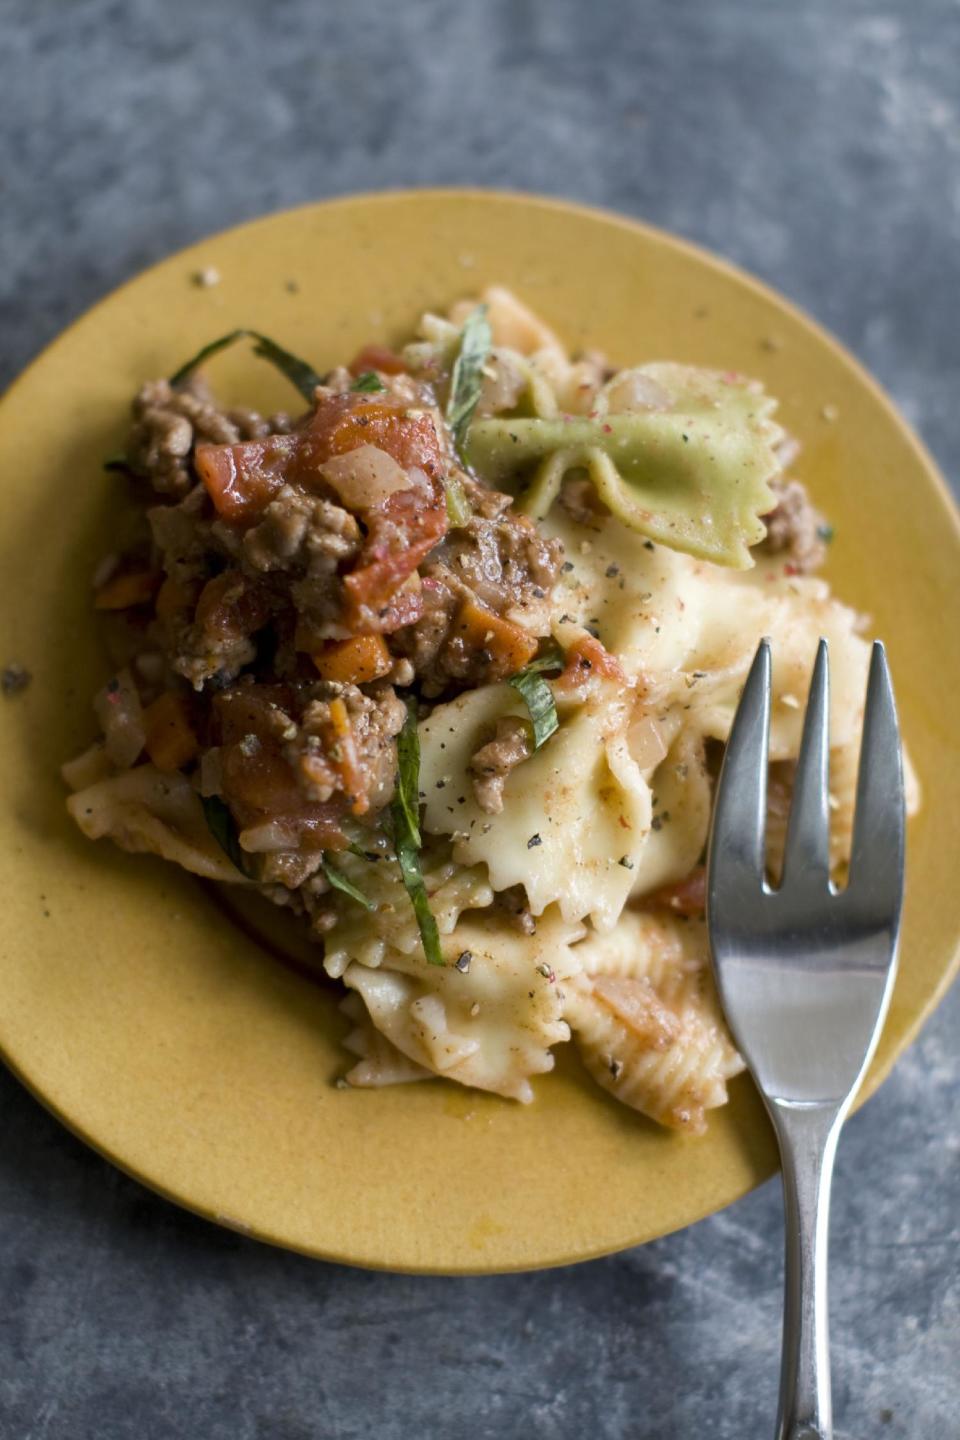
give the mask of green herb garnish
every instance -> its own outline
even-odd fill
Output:
[[[368,911],[375,909],[375,904],[344,875],[342,871],[324,857],[322,864],[323,873],[330,885],[348,896]]]
[[[826,523],[820,523],[816,528],[816,534],[820,540],[829,545],[835,539],[835,530],[832,524]]]
[[[366,371],[358,375],[351,387],[351,391],[363,393],[375,393],[385,391],[386,387],[374,371]]]
[[[445,482],[446,508],[448,520],[451,526],[458,527],[465,526],[473,514],[459,478],[455,473],[451,473],[446,476]]]
[[[211,342],[205,346],[170,377],[170,385],[180,385],[196,368],[214,355],[241,339],[250,338],[254,340],[254,353],[272,363],[299,391],[304,398],[313,402],[315,388],[323,383],[322,379],[310,365],[296,357],[259,332],[244,328],[239,328]]]
[[[396,854],[405,886],[417,921],[425,955],[430,964],[440,966],[445,964],[440,949],[439,935],[435,918],[431,910],[421,869],[419,851],[397,840]]]
[[[419,825],[419,785],[420,751],[416,703],[413,699],[408,699],[406,719],[397,739],[398,755],[398,778],[395,801],[400,806],[404,818],[403,833],[408,836],[411,844],[419,849],[422,843]]]
[[[200,796],[201,802],[208,829],[238,871],[249,879],[255,878],[250,869],[250,858],[240,845],[237,827],[229,807],[219,796]]]
[[[492,344],[492,332],[486,317],[486,306],[481,304],[468,315],[462,330],[460,348],[452,370],[449,395],[445,417],[452,434],[456,450],[462,459],[466,436],[481,393],[484,366],[488,360]]]
[[[396,794],[391,809],[394,846],[404,885],[411,902],[426,957],[430,964],[443,965],[437,924],[430,907],[422,872],[420,857],[421,837],[419,823],[419,784],[420,752],[415,702],[408,702],[407,718],[398,740],[398,773]]]
[[[562,669],[565,663],[563,652],[559,646],[554,646],[549,652],[531,662],[515,675],[509,678],[508,682],[522,697],[529,712],[533,730],[534,750],[538,750],[558,730],[559,722],[553,693],[541,673],[545,671]]]

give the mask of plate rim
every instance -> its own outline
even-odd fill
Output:
[[[960,507],[932,453],[891,396],[851,349],[798,303],[729,258],[662,227],[605,207],[536,192],[504,188],[456,186],[396,186],[367,191],[352,191],[276,209],[202,235],[144,266],[98,297],[55,334],[20,369],[0,395],[0,422],[21,386],[74,331],[157,270],[183,260],[227,237],[281,220],[360,205],[364,206],[421,201],[507,202],[518,207],[580,216],[638,234],[666,250],[678,251],[788,314],[845,365],[883,410],[922,467],[951,533],[951,543],[960,551]],[[516,1263],[458,1263],[455,1268],[423,1264],[400,1264],[344,1257],[342,1253],[316,1245],[300,1244],[224,1215],[186,1198],[127,1163],[30,1081],[0,1035],[0,1059],[34,1099],[73,1135],[130,1178],[168,1202],[248,1238],[310,1258],[383,1273],[464,1276],[530,1272],[586,1262],[672,1234],[726,1208],[777,1173],[778,1164],[717,1207],[708,1202],[653,1236],[618,1244],[583,1248],[574,1256]],[[894,1050],[872,1069],[858,1092],[853,1109],[858,1110],[876,1092],[942,1000],[960,970],[960,936],[958,932],[951,955],[924,1004],[911,1015]]]

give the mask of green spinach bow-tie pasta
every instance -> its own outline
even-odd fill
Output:
[[[775,421],[776,401],[746,377],[653,359],[619,370],[595,352],[571,357],[555,334],[509,292],[496,286],[446,316],[424,315],[417,336],[398,352],[373,344],[324,377],[261,334],[236,330],[136,395],[126,453],[109,467],[125,473],[144,503],[141,540],[101,564],[93,585],[117,668],[93,701],[102,737],[65,768],[70,812],[85,835],[160,855],[205,878],[254,889],[301,918],[330,977],[343,984],[348,1083],[372,1087],[439,1076],[527,1102],[559,1043],[573,1039],[589,1075],[619,1099],[665,1125],[697,1133],[740,1066],[713,995],[704,922],[703,858],[716,776],[741,686],[760,637],[773,639],[769,864],[776,874],[809,674],[820,635],[831,644],[834,863],[846,863],[868,655],[862,620],[815,577],[831,533],[791,470],[799,448]],[[295,411],[269,416],[220,404],[200,368],[228,344],[249,343],[302,394]]]

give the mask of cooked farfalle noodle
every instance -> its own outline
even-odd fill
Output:
[[[325,969],[332,978],[340,978],[352,960],[374,968],[383,963],[388,950],[424,957],[418,926],[395,859],[385,857],[372,861],[346,854],[337,857],[337,866],[375,907],[368,912],[355,902],[345,905],[334,928],[325,936]],[[483,865],[465,866],[449,859],[431,859],[426,855],[423,862],[424,878],[432,912],[441,935],[452,933],[463,911],[488,907],[495,896]]]
[[[352,990],[346,996],[338,1009],[353,1023],[353,1027],[343,1041],[344,1048],[358,1059],[344,1077],[349,1084],[359,1088],[371,1088],[435,1078],[434,1073],[407,1057],[374,1026],[358,993]]]
[[[575,942],[583,933],[583,927],[567,924],[554,909],[539,918],[534,936],[523,934],[504,913],[493,911],[463,919],[452,933],[441,938],[444,966],[431,966],[417,956],[389,950],[377,970],[353,962],[344,973],[344,983],[362,997],[372,1024],[410,1061],[445,1078],[526,1102],[534,1098],[530,1079],[553,1068],[552,1046],[569,1038],[569,1029],[562,1016],[566,983],[577,969]]]
[[[627,735],[633,709],[633,695],[608,682],[581,705],[564,708],[560,728],[542,748],[516,768],[505,781],[503,812],[490,816],[476,802],[468,768],[472,755],[492,734],[498,717],[527,714],[521,698],[508,686],[486,686],[437,707],[421,725],[421,784],[426,831],[453,836],[453,857],[465,865],[484,863],[495,891],[523,884],[534,916],[556,902],[566,920],[573,921],[590,916],[598,929],[612,928],[629,894],[651,823],[650,789],[629,749]]]
[[[768,482],[781,471],[775,448],[783,433],[770,417],[775,403],[756,382],[693,367],[665,364],[647,365],[637,372],[671,397],[670,409],[641,409],[605,415],[595,408],[585,416],[479,419],[471,429],[467,450],[479,473],[493,485],[509,484],[519,469],[538,467],[519,505],[538,520],[547,516],[568,470],[586,470],[601,500],[624,526],[649,538],[725,567],[746,568],[752,564],[749,549],[767,533],[760,517],[772,509],[776,500]]]
[[[764,565],[734,586],[716,573],[697,575],[691,601],[699,604],[700,630],[695,647],[685,660],[685,685],[689,686],[689,721],[713,738],[727,739],[747,672],[761,638],[770,638],[772,665],[771,760],[794,758],[798,755],[807,691],[819,640],[824,637],[829,644],[831,677],[830,698],[831,743],[837,748],[859,741],[871,649],[860,633],[861,616],[831,596],[826,582],[817,578],[783,575],[780,567]]]
[[[705,1128],[704,1111],[726,1103],[726,1081],[744,1068],[727,1035],[712,983],[704,923],[628,910],[610,936],[590,936],[576,950],[583,970],[566,984],[564,1011],[585,1065],[595,1080],[620,1100],[666,1126],[696,1134]]]
[[[90,840],[108,837],[126,851],[155,853],[202,877],[230,883],[246,883],[210,833],[199,797],[185,775],[164,773],[148,763],[80,789],[67,800],[67,809],[82,831]]]
[[[783,573],[783,566],[766,559],[749,573],[733,573],[657,545],[650,549],[611,517],[588,527],[572,519],[562,507],[556,507],[543,528],[563,541],[574,562],[563,601],[567,621],[554,627],[562,644],[573,626],[589,622],[629,675],[641,677],[648,703],[660,717],[674,708],[684,724],[710,738],[726,740],[747,671],[762,637],[770,637],[772,657],[771,759],[777,760],[797,757],[806,692],[820,637],[828,638],[831,660],[831,737],[838,747],[859,736],[870,648],[860,634],[860,615],[831,596],[825,580]]]
[[[115,773],[113,765],[107,753],[104,742],[100,740],[95,742],[79,755],[61,765],[61,776],[72,791],[81,790],[109,777]]]
[[[669,752],[648,778],[654,803],[651,831],[641,852],[633,877],[632,894],[641,896],[687,877],[700,859],[706,844],[710,820],[712,791],[705,764],[703,739],[690,729],[680,730]]]

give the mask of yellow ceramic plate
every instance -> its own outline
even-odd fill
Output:
[[[830,338],[769,291],[688,245],[621,219],[553,202],[493,194],[441,192],[383,195],[322,204],[249,224],[173,257],[109,297],[47,349],[0,405],[0,584],[0,664],[16,658],[34,673],[30,689],[0,704],[0,886],[0,1046],[17,1075],[73,1130],[144,1183],[207,1216],[286,1247],[357,1264],[418,1271],[492,1271],[566,1263],[648,1240],[726,1205],[772,1172],[775,1154],[759,1102],[744,1079],[701,1141],[669,1136],[604,1096],[565,1054],[530,1108],[442,1083],[347,1093],[334,1089],[344,1028],[333,994],[286,968],[228,919],[203,887],[169,866],[84,842],[65,816],[58,766],[93,736],[90,696],[107,671],[88,605],[90,573],[122,522],[124,482],[101,472],[100,461],[120,444],[130,397],[141,378],[168,373],[207,339],[244,324],[264,331],[324,369],[369,340],[399,341],[421,313],[498,279],[512,286],[575,346],[600,346],[618,363],[664,357],[757,374],[781,400],[783,421],[805,444],[800,472],[837,527],[830,576],[888,640],[906,734],[925,789],[925,808],[910,832],[910,879],[900,977],[869,1085],[876,1087],[944,989],[955,967],[960,901],[955,872],[960,794],[956,715],[960,700],[960,637],[954,616],[960,549],[956,516],[931,462],[873,382]],[[285,384],[247,352],[217,360],[219,382],[265,405],[291,403]],[[198,289],[191,276],[210,265],[221,273],[218,286]]]

